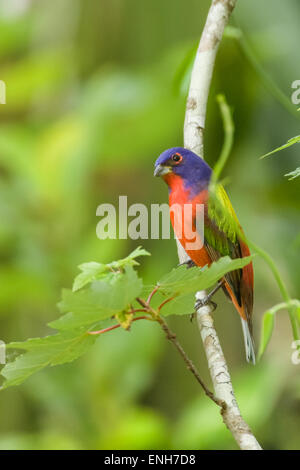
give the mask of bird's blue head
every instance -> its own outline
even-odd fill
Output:
[[[208,187],[212,171],[208,164],[201,158],[191,151],[181,147],[174,147],[163,152],[158,158],[155,163],[155,167],[154,176],[162,176],[169,185],[170,177],[172,174],[181,177],[185,188],[191,190],[194,194]]]

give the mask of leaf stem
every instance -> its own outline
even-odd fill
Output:
[[[169,298],[168,298],[161,303],[158,308],[158,312],[160,312],[160,311],[163,307],[164,305],[171,301],[176,297],[174,296]]]
[[[147,300],[146,302],[148,306],[150,303],[152,298],[157,291],[158,291],[159,287],[160,286],[155,286],[155,287],[149,295]]]
[[[188,370],[190,370],[198,382],[201,386],[207,396],[219,406],[221,407],[222,411],[226,411],[226,403],[215,396],[208,388],[202,380],[198,371],[193,363],[189,358],[181,345],[177,339],[176,335],[172,332],[167,324],[164,319],[160,316],[159,312],[150,307],[145,300],[140,298],[136,298],[137,302],[149,311],[152,316],[154,320],[158,322],[162,328],[165,334],[167,339],[173,344],[183,359],[187,366]],[[168,301],[172,301],[172,298],[168,298],[162,305]]]
[[[96,331],[92,331],[86,332],[90,335],[100,335],[100,334],[108,332],[120,327],[121,326],[120,324],[116,324],[116,325],[111,326],[101,330]],[[146,316],[140,316],[132,319],[132,322],[143,319],[151,320],[152,319]],[[141,310],[139,311],[143,311],[145,310]],[[135,312],[130,312],[133,313]]]
[[[223,123],[224,135],[224,140],[220,156],[214,168],[212,179],[212,184],[217,182],[230,154],[233,145],[234,133],[234,122],[233,122],[231,110],[226,100],[225,95],[219,94],[216,98],[219,105]]]

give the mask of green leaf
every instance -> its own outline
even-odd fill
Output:
[[[261,336],[259,349],[258,356],[258,360],[260,360],[271,338],[275,322],[275,316],[277,312],[284,309],[288,309],[291,306],[295,306],[296,315],[299,310],[300,306],[300,301],[297,299],[292,299],[288,302],[284,302],[276,305],[271,308],[264,313],[262,323]]]
[[[14,342],[7,345],[8,349],[26,350],[25,354],[20,354],[11,362],[6,365],[1,371],[1,375],[6,379],[1,389],[22,383],[28,377],[49,365],[51,366],[73,361],[83,354],[94,342],[97,337],[88,333],[89,327],[114,315],[119,315],[122,321],[122,326],[127,329],[132,317],[125,318],[124,313],[142,290],[143,284],[133,267],[138,264],[135,258],[139,256],[150,254],[139,247],[126,258],[106,265],[98,263],[85,263],[79,267],[82,271],[74,285],[74,290],[63,290],[62,299],[59,305],[60,311],[66,314],[48,325],[63,331],[48,337],[30,339],[24,342]]]
[[[98,278],[103,274],[108,271],[108,267],[104,264],[95,262],[82,263],[84,264],[79,265],[79,268],[82,272],[74,278],[73,289],[72,287],[73,292],[77,291],[83,287],[87,284]]]
[[[184,265],[173,269],[173,270],[162,278],[158,283],[160,287],[160,292],[164,292],[168,294],[188,293],[200,290],[205,290],[213,285],[227,273],[242,268],[251,262],[253,256],[242,258],[232,259],[228,256],[220,258],[217,262],[212,263],[210,267],[206,266],[202,269],[196,266],[191,268],[188,268]]]
[[[158,283],[159,289],[155,297],[155,305],[168,297],[174,297],[173,300],[165,304],[161,311],[164,316],[174,314],[178,315],[189,314],[194,310],[195,297],[195,293],[200,290],[205,290],[214,285],[227,273],[242,268],[251,262],[253,256],[235,259],[226,256],[213,263],[210,267],[199,268],[199,267],[188,268],[185,266],[181,266],[174,269],[162,278]]]
[[[300,167],[297,168],[293,171],[284,175],[284,176],[289,177],[288,180],[290,181],[300,176]]]
[[[24,342],[14,342],[7,345],[7,349],[19,349],[27,351],[17,356],[18,357],[6,365],[1,371],[1,375],[6,379],[1,389],[3,389],[20,384],[34,373],[48,366],[52,366],[67,363],[73,361],[85,353],[90,346],[94,344],[96,337],[90,335],[85,331],[77,330],[60,333],[42,338],[38,338],[30,339]]]
[[[258,355],[258,360],[260,360],[271,338],[275,323],[275,314],[271,310],[267,310],[264,314],[262,322],[262,326],[260,344]]]
[[[128,265],[135,266],[139,264],[136,260],[137,257],[142,256],[149,256],[150,254],[145,250],[138,246],[130,255],[125,258],[108,264],[104,264],[95,262],[90,262],[79,265],[79,268],[82,272],[76,277],[74,281],[72,290],[75,292],[94,280],[100,279],[109,274],[114,270],[123,268]]]
[[[287,143],[262,156],[259,158],[262,159],[275,153],[279,151],[289,147],[295,144],[300,142],[300,135],[298,136],[296,136],[288,140]]]
[[[195,292],[187,294],[178,295],[171,301],[165,304],[161,310],[161,314],[164,316],[175,315],[191,315],[195,311],[194,307],[195,303]],[[159,304],[164,298],[158,294],[156,301],[160,300]]]
[[[87,288],[74,292],[70,290],[64,290],[62,300],[59,305],[60,311],[67,314],[48,324],[53,328],[60,329],[72,329],[84,326],[87,327],[95,323],[110,317],[128,308],[129,306],[140,293],[143,286],[142,281],[138,276],[132,266],[127,265],[123,271],[113,273],[111,272],[105,278],[92,282]]]
[[[116,269],[122,268],[127,265],[134,266],[140,265],[139,264],[136,260],[137,257],[142,256],[150,256],[150,253],[145,250],[139,246],[130,254],[125,258],[117,261],[112,262],[107,265],[109,268]]]

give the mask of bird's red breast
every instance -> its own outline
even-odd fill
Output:
[[[172,225],[177,238],[191,259],[197,266],[202,267],[206,265],[210,265],[212,261],[204,246],[204,232],[202,235],[197,232],[195,223],[197,208],[202,205],[204,211],[207,202],[208,194],[208,190],[203,190],[195,196],[191,197],[190,189],[185,189],[184,187],[183,180],[178,176],[172,173],[165,176],[170,189],[169,197],[170,215]],[[191,244],[193,245],[193,249],[188,249]]]

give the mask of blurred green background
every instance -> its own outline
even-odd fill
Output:
[[[96,207],[103,202],[116,203],[119,195],[128,195],[128,202],[157,203],[167,202],[167,189],[161,181],[153,178],[153,162],[164,149],[181,144],[187,77],[183,75],[184,65],[199,39],[209,6],[205,0],[171,0],[144,2],[137,0],[0,0],[0,38],[1,78],[7,86],[7,105],[0,105],[0,258],[0,338],[6,342],[46,335],[50,330],[44,325],[58,316],[57,305],[62,287],[69,287],[80,263],[93,260],[107,262],[124,256],[141,243],[153,255],[142,260],[140,271],[148,282],[153,282],[177,264],[176,246],[173,240],[99,240],[96,236]],[[209,401],[156,325],[136,322],[129,333],[117,330],[101,337],[91,351],[73,364],[49,369],[34,376],[20,387],[6,390],[0,393],[0,449],[235,449],[236,445],[222,422],[217,408]],[[300,165],[297,145],[264,161],[257,158],[299,133],[299,119],[285,109],[266,88],[234,39],[225,37],[219,51],[208,107],[206,138],[206,159],[212,166],[218,157],[223,137],[222,125],[215,96],[222,91],[234,110],[236,132],[234,149],[223,176],[231,177],[227,189],[247,235],[272,254],[293,297],[299,296],[300,265],[299,260],[299,179],[290,182],[283,175]],[[291,363],[291,329],[286,312],[278,314],[274,335],[262,362],[254,367],[246,363],[239,318],[221,292],[217,298],[219,307],[213,316],[231,370],[237,397],[243,414],[264,448],[273,449],[300,449],[300,367]],[[234,20],[245,32],[259,62],[289,98],[291,94],[291,82],[299,78],[299,40],[300,6],[297,0],[238,1]],[[255,259],[255,335],[258,341],[261,317],[264,311],[281,300],[277,286],[268,268],[261,259]],[[197,327],[186,317],[169,317],[169,323],[209,384],[209,376]]]

